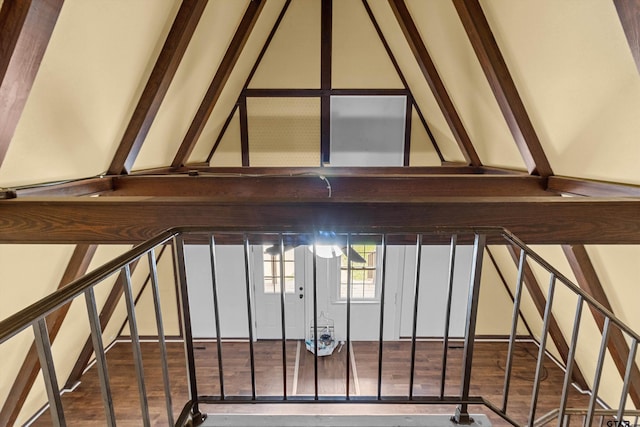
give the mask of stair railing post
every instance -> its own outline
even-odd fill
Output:
[[[46,322],[46,318],[42,317],[32,324],[34,333],[35,343],[39,359],[46,391],[50,407],[51,420],[54,427],[61,427],[66,425],[63,407],[62,404],[53,359],[49,334]]]
[[[181,319],[187,368],[187,379],[189,390],[189,398],[193,402],[192,413],[193,420],[197,420],[198,424],[207,417],[201,413],[199,407],[193,339],[191,324],[191,319],[187,285],[187,278],[185,260],[185,247],[184,238],[181,233],[180,235],[175,236],[173,244],[174,250],[174,266],[178,283],[179,294],[178,294],[182,315]]]
[[[481,275],[484,251],[486,244],[486,235],[476,233],[474,242],[473,259],[473,268],[471,273],[467,307],[466,325],[464,349],[461,393],[460,397],[463,403],[458,406],[452,420],[459,424],[471,424],[473,421],[468,412],[468,402],[471,376],[476,324],[479,298]]]

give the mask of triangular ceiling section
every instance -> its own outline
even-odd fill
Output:
[[[338,89],[404,89],[403,77],[399,75],[390,56],[383,43],[383,34],[376,29],[375,15],[361,2],[333,2],[332,27],[332,87]],[[248,86],[249,89],[312,89],[320,87],[321,53],[321,1],[291,2],[267,47]],[[412,135],[419,135],[419,139],[413,144],[415,149],[421,153],[415,165],[441,165],[437,150],[420,120],[412,120]],[[210,165],[219,164],[220,159],[213,154]],[[252,131],[249,124],[250,141],[254,141],[256,133]],[[291,166],[304,166],[293,159],[289,159]],[[250,154],[250,164],[255,166],[257,160]],[[250,151],[255,150],[256,144],[250,142]],[[240,154],[237,150],[231,157],[235,158]],[[282,151],[270,145],[275,152]],[[417,126],[421,128],[414,131]]]
[[[320,88],[320,38],[321,34],[320,17],[320,1],[292,1],[250,83],[248,88]]]
[[[373,14],[404,76],[417,104],[421,110],[440,149],[445,160],[455,162],[464,162],[465,160],[437,102],[418,64],[391,8],[387,1],[367,1]]]
[[[404,89],[404,85],[383,45],[381,40],[361,1],[339,1],[333,3],[332,32],[332,88],[354,88],[371,89],[375,88],[396,89]]]
[[[209,165],[213,167],[238,167],[242,166],[242,156],[239,148],[241,143],[239,111],[236,110],[229,125],[224,131],[220,139],[218,146],[214,148],[212,155],[209,161]]]
[[[422,123],[418,114],[414,108],[412,114],[411,125],[410,166],[440,166],[442,162],[438,150],[431,140],[431,138]]]

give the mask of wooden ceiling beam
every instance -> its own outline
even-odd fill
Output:
[[[126,176],[114,178],[114,192],[109,195],[116,196],[144,196],[169,197],[177,195],[184,197],[210,197],[219,201],[272,200],[274,195],[282,200],[299,201],[323,201],[329,197],[335,201],[373,199],[380,201],[416,200],[423,197],[448,196],[546,196],[543,179],[532,176],[485,175],[441,175],[419,176],[332,176],[328,178],[305,174],[296,176],[187,176],[189,175],[148,177],[142,176]]]
[[[525,261],[524,270],[524,283],[539,314],[543,318],[546,304],[546,298],[536,277],[528,262]],[[567,342],[553,313],[550,319],[548,332],[565,366],[567,365],[569,351],[569,347]],[[573,368],[572,375],[573,381],[577,383],[581,389],[586,390],[590,389],[581,371],[576,363]],[[517,267],[519,263],[520,252],[512,245],[506,246]]]
[[[614,313],[614,311],[587,252],[583,245],[562,245],[563,250],[579,285],[586,293],[590,295],[609,311]],[[624,378],[627,360],[629,355],[629,347],[624,335],[619,328],[614,325],[611,328],[607,346],[612,359],[622,378]],[[640,406],[640,371],[636,363],[634,363],[631,370],[629,393],[635,406]],[[594,319],[600,330],[602,332],[604,328],[604,318],[601,313],[589,305]]]
[[[208,0],[183,0],[157,60],[131,118],[108,170],[108,174],[117,175],[130,172],[133,166],[151,126],[157,114],[200,19],[207,4]]]
[[[0,166],[3,161],[7,152],[25,105],[54,28],[61,10],[64,0],[34,0],[12,1],[3,1],[0,11],[0,118]]]
[[[640,73],[640,0],[614,0],[614,3],[628,42],[630,48],[638,70]]]
[[[547,190],[557,193],[562,194],[596,197],[640,197],[640,186],[636,185],[629,185],[609,182],[589,180],[568,177],[550,176],[547,182]]]
[[[404,0],[389,0],[389,3],[402,30],[408,44],[438,104],[467,163],[472,166],[481,166],[481,161],[469,137],[450,97],[427,50],[425,45],[406,5]]]
[[[513,80],[478,0],[453,0],[454,4],[471,43],[507,123],[529,172],[546,177],[554,174]]]
[[[5,200],[0,203],[0,243],[133,243],[146,240],[173,226],[201,226],[219,229],[226,227],[246,231],[311,231],[315,229],[330,229],[336,231],[421,231],[433,227],[477,227],[486,226],[505,227],[528,244],[640,244],[640,200],[625,198],[568,198],[548,197],[441,197],[421,198],[419,202],[409,202],[405,200],[378,202],[374,200],[348,201],[332,201],[329,197],[325,201],[305,202],[286,200],[223,202],[201,197],[136,197],[28,198]]]
[[[0,425],[6,426],[14,424],[40,372],[40,363],[34,342],[29,350],[0,412]],[[97,248],[96,245],[81,244],[76,246],[58,286],[58,290],[86,273]],[[62,325],[71,304],[66,304],[46,317],[50,341],[54,341]]]
[[[25,187],[6,191],[13,191],[16,197],[38,196],[42,197],[57,196],[67,197],[74,196],[85,196],[90,195],[101,194],[113,191],[113,184],[112,177],[97,177],[50,184],[42,184],[29,187]]]
[[[321,38],[320,61],[320,85],[323,93],[320,99],[320,146],[321,164],[330,164],[331,138],[331,98],[329,93],[332,88],[332,66],[333,18],[333,0],[321,0]]]
[[[252,0],[249,4],[212,81],[181,144],[171,165],[174,168],[179,167],[186,163],[200,136],[234,67],[251,33],[254,26],[258,19],[266,1],[264,0]]]
[[[148,172],[152,173],[196,173],[213,175],[217,174],[246,175],[305,175],[303,174],[330,176],[392,176],[396,175],[403,176],[421,175],[476,174],[498,174],[525,175],[527,174],[504,170],[489,168],[457,165],[445,166],[402,167],[279,167],[211,167],[207,165],[193,164],[188,164],[180,168],[170,170],[166,169]]]

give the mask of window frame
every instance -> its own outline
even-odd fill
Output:
[[[280,288],[280,276],[279,272],[280,258],[280,252],[274,255],[264,252],[269,245],[261,245],[262,257],[262,292],[266,295],[278,295],[281,293]],[[285,250],[284,265],[284,285],[285,294],[291,295],[296,293],[295,276],[295,249]],[[287,275],[288,267],[290,267],[291,274]],[[271,284],[267,285],[267,279],[271,279]],[[290,288],[286,285],[290,284]]]
[[[375,276],[373,281],[374,289],[374,297],[368,298],[362,298],[351,296],[351,303],[361,304],[374,303],[379,303],[381,299],[381,263],[382,261],[380,256],[381,250],[381,245],[361,245],[363,246],[375,246],[375,252],[368,252],[371,253],[375,253],[375,266],[367,269],[374,271]],[[336,257],[334,263],[336,271],[335,276],[334,274],[336,284],[332,293],[333,297],[333,302],[338,303],[347,303],[347,296],[342,297],[341,293],[342,287],[342,273],[343,269],[342,264],[342,256],[340,257]],[[351,273],[353,276],[353,263]],[[353,293],[353,280],[351,283]],[[362,269],[356,268],[355,270],[364,270]],[[352,247],[360,245],[351,245]]]

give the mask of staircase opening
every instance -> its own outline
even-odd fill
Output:
[[[4,345],[33,329],[49,404],[31,425],[65,425],[75,419],[74,396],[80,396],[93,419],[111,426],[126,418],[144,425],[314,425],[547,425],[635,425],[640,414],[633,406],[638,335],[508,231],[499,228],[422,230],[387,233],[341,232],[330,235],[342,255],[319,257],[318,233],[219,231],[178,227],[155,237],[0,323],[0,343]],[[87,369],[76,390],[60,394],[62,379],[49,343],[46,315],[75,299],[84,300],[96,361]],[[127,309],[126,333],[106,350],[94,288],[114,274],[122,274],[123,299]],[[542,316],[535,323],[522,314],[531,292],[525,283],[528,268],[548,279]],[[615,400],[610,395],[609,340],[619,333],[628,344],[626,364]],[[496,285],[487,255],[498,251],[510,247],[518,261],[513,278],[504,278]],[[588,308],[605,322],[598,346],[587,348],[581,331]],[[132,286],[132,264],[146,262],[150,274],[148,312],[143,309],[142,291]],[[179,304],[179,335],[164,332],[171,319],[162,289],[172,289]],[[169,245],[173,256],[172,286],[166,286],[167,277],[158,274],[158,248]],[[557,316],[573,316],[570,330],[563,333],[569,353],[560,353],[553,325]],[[504,334],[486,335],[487,325],[495,323],[502,320]],[[158,333],[153,337],[143,334],[150,316]],[[595,364],[590,368],[580,352],[590,351]],[[89,395],[100,396],[89,406]],[[366,285],[374,290],[365,295]]]

